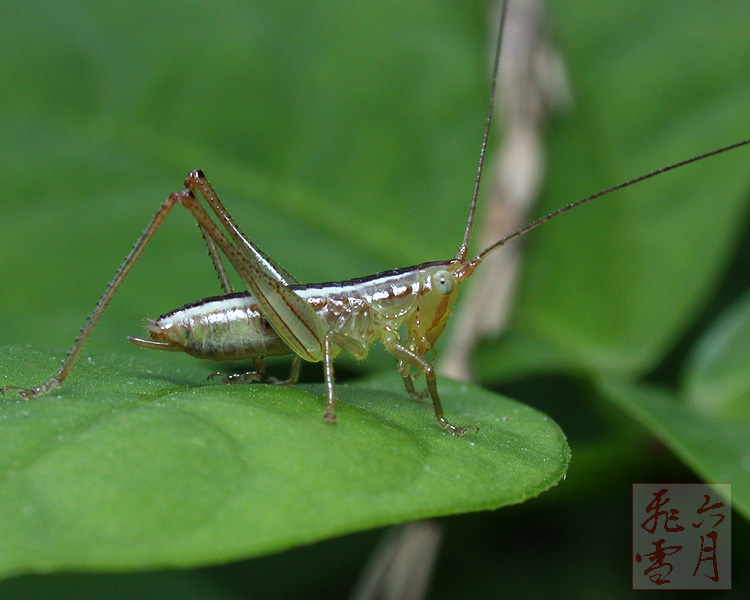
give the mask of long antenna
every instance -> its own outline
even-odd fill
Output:
[[[614,186],[567,205],[534,221],[513,233],[491,245],[470,261],[470,265],[474,267],[492,251],[512,240],[522,236],[544,223],[570,210],[597,198],[601,197],[666,172],[709,157],[743,146],[750,143],[750,139],[744,140],[679,162],[678,162]]]
[[[473,225],[477,201],[483,169],[495,102],[500,58],[504,26],[506,16],[507,0],[502,3],[498,34],[493,65],[490,94],[485,125],[479,157],[478,166],[467,223],[462,243],[455,258],[463,262],[466,258]]]

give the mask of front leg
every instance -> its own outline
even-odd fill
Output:
[[[479,430],[477,426],[456,426],[450,423],[444,416],[442,405],[438,394],[435,375],[434,368],[427,360],[408,349],[401,344],[395,339],[390,338],[383,341],[387,350],[399,360],[401,364],[414,367],[424,374],[427,382],[427,390],[433,403],[435,417],[441,427],[453,435],[462,436],[470,429],[477,431]],[[406,385],[408,393],[411,384],[411,390],[415,389],[410,379]],[[406,376],[404,380],[406,383]]]
[[[421,392],[416,391],[410,371],[410,366],[403,361],[399,361],[397,367],[403,379],[403,380],[407,394],[411,400],[418,402],[426,402],[429,396],[429,391],[426,389]]]

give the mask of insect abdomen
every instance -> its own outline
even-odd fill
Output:
[[[205,299],[165,314],[147,325],[151,338],[157,342],[169,344],[164,349],[183,351],[195,357],[216,360],[238,360],[248,358],[260,358],[271,355],[283,355],[292,352],[276,333],[262,313],[251,295],[243,293]]]

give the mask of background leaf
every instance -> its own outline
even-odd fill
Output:
[[[717,483],[732,483],[732,507],[750,519],[750,477],[746,475],[748,462],[746,449],[750,446],[750,426],[746,418],[743,422],[713,419],[695,411],[658,390],[640,386],[633,386],[619,382],[609,381],[602,384],[604,394],[653,431],[660,439],[708,482]]]
[[[503,344],[484,360],[486,377],[492,378],[492,366],[509,358],[517,350],[515,336],[530,338],[547,350],[523,354],[530,362],[525,368],[554,367],[559,361],[576,370],[638,374],[652,370],[684,332],[721,277],[745,224],[747,212],[747,150],[740,150],[662,176],[600,200],[537,231],[527,241],[526,266],[517,302],[516,323],[508,349]],[[576,105],[574,114],[553,124],[549,146],[549,173],[539,213],[547,213],[566,203],[682,159],[748,137],[750,122],[745,108],[750,100],[750,74],[744,66],[750,58],[750,48],[737,32],[750,23],[748,10],[735,4],[675,3],[648,4],[629,2],[610,5],[582,2],[552,4],[555,30],[569,64]],[[695,33],[713,27],[721,31],[722,41]]]
[[[746,295],[736,305],[727,310],[696,346],[690,361],[686,367],[683,379],[683,392],[687,401],[690,405],[703,413],[730,421],[750,421],[750,296]]]

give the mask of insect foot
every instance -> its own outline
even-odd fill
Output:
[[[25,400],[35,398],[48,393],[53,389],[59,388],[60,384],[55,378],[35,387],[28,389],[17,386],[9,385],[1,387],[0,391],[4,396],[7,391],[18,391],[20,396]]]
[[[238,384],[245,384],[262,381],[262,374],[256,371],[249,371],[251,372],[232,374],[226,374],[219,372],[212,373],[206,378],[209,380],[220,377],[222,382],[227,385]]]
[[[445,419],[442,413],[442,408],[438,406],[436,409],[436,418],[440,426],[451,434],[459,437],[463,437],[467,431],[472,430],[479,433],[479,427],[474,425],[468,426],[463,426],[459,427],[452,424]]]
[[[444,424],[442,421],[440,424],[443,428],[453,435],[463,437],[468,430],[474,430],[475,432],[479,432],[479,427],[475,426],[467,426],[457,427],[445,421]]]

